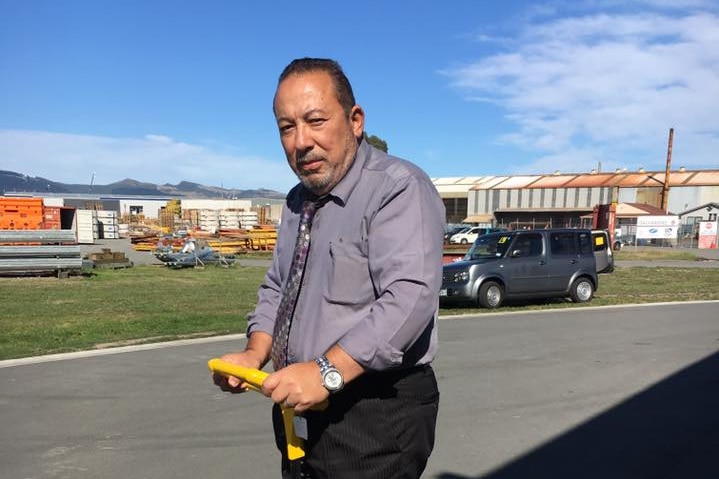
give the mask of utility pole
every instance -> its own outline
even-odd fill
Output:
[[[661,201],[661,208],[665,213],[667,212],[668,200],[669,187],[671,168],[672,153],[673,139],[674,129],[670,127],[667,152],[666,167],[664,181],[662,186]]]

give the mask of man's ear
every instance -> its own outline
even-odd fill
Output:
[[[364,129],[364,125],[365,115],[363,109],[358,105],[353,106],[349,116],[349,119],[352,125],[353,133],[356,138],[361,138],[363,134]]]

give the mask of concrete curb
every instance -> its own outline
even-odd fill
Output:
[[[244,333],[227,335],[169,341],[164,342],[106,348],[22,358],[13,359],[0,361],[0,368],[5,368],[17,366],[98,356],[118,354],[197,344],[220,342],[230,340],[247,339]],[[485,318],[491,318],[508,315],[545,314],[556,314],[566,312],[576,312],[578,309],[568,308],[550,309],[523,311],[514,311],[483,313],[479,314],[473,313],[440,316],[439,320],[446,320],[469,319],[478,317]],[[630,307],[634,308],[681,304],[692,304],[715,303],[719,304],[719,300],[704,300],[700,301],[685,301],[653,303],[646,303],[600,306],[591,306],[583,307],[582,310],[614,309]]]

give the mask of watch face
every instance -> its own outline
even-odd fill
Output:
[[[325,385],[328,389],[333,390],[337,390],[341,388],[343,384],[343,380],[342,376],[338,371],[334,370],[330,370],[325,374],[324,379]]]

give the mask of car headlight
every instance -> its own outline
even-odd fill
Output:
[[[458,283],[467,282],[469,279],[469,271],[467,270],[458,270],[453,272],[448,279],[449,279],[450,282]]]

